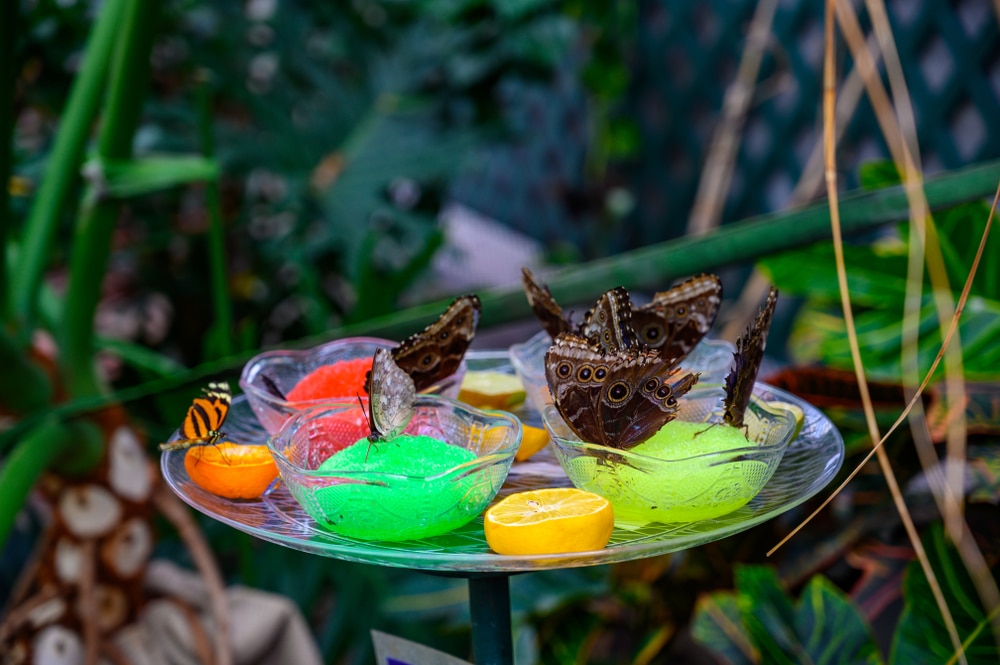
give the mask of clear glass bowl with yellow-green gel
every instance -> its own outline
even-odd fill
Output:
[[[296,500],[319,525],[342,536],[366,540],[402,541],[444,534],[476,518],[498,492],[507,475],[521,439],[521,425],[517,418],[503,412],[486,413],[444,397],[422,396],[417,399],[416,413],[404,433],[390,440],[370,444],[358,424],[363,406],[358,403],[329,403],[308,408],[290,418],[275,436],[269,437],[268,446],[277,463],[282,481]]]
[[[721,387],[697,387],[681,399],[682,405],[678,418],[667,424],[650,439],[626,452],[582,441],[567,426],[553,404],[542,412],[559,462],[575,487],[601,494],[612,503],[617,524],[656,522],[691,522],[715,518],[739,509],[753,499],[772,477],[796,431],[796,420],[791,412],[753,397],[745,415],[745,428],[735,428],[722,424],[723,394]]]

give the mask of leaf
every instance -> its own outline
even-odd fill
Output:
[[[933,524],[923,540],[930,563],[940,584],[948,607],[954,619],[960,640],[966,645],[966,656],[970,665],[992,665],[1000,661],[1000,651],[989,624],[990,617],[984,609],[975,585],[953,545],[946,540],[941,522]],[[905,604],[894,638],[890,662],[894,665],[929,662],[946,663],[952,658],[954,651],[942,618],[925,575],[918,562],[914,561],[907,570],[903,588]],[[1000,608],[992,608],[990,614],[995,615]]]
[[[139,369],[149,372],[158,377],[170,376],[185,371],[185,367],[174,359],[141,345],[123,340],[100,338],[97,341],[98,348],[108,351],[118,356],[127,364]]]
[[[759,662],[759,653],[743,631],[741,614],[737,601],[737,594],[733,592],[717,592],[701,596],[696,605],[691,627],[693,637],[703,646],[712,651],[715,656],[730,665],[752,665]]]
[[[699,601],[693,626],[693,634],[699,642],[734,665],[746,663],[778,663],[824,665],[855,663],[879,664],[883,662],[873,640],[868,626],[850,599],[822,576],[816,576],[808,583],[796,606],[784,591],[773,568],[747,565],[736,570],[736,592],[732,594],[714,594],[709,601]],[[736,632],[739,626],[744,632]]]
[[[199,156],[183,156],[161,155],[144,157],[128,160],[103,160],[94,157],[83,166],[84,174],[95,180],[99,191],[104,197],[119,198],[133,197],[160,191],[168,188],[195,182],[202,182],[219,177],[219,164],[214,160]]]

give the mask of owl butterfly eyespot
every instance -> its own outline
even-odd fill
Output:
[[[179,431],[180,440],[159,444],[160,451],[178,450],[197,445],[213,445],[226,435],[220,430],[230,410],[232,398],[230,387],[227,382],[210,382],[207,387],[202,389],[205,395],[196,397],[188,409]]]
[[[717,276],[709,274],[699,274],[665,291],[656,293],[650,302],[633,309],[632,320],[639,343],[658,351],[665,357],[679,360],[686,356],[710,330],[717,316],[722,300],[722,284]]]
[[[627,290],[623,287],[617,287],[602,294],[587,314],[583,323],[579,328],[579,335],[584,338],[591,347],[607,352],[612,351],[639,350],[639,341],[633,326],[631,301]]]
[[[751,323],[737,341],[733,367],[726,378],[725,385],[726,395],[723,422],[728,425],[739,428],[744,427],[744,414],[749,403],[764,353],[768,333],[779,293],[772,285],[766,300]]]
[[[482,310],[480,299],[475,295],[463,295],[453,301],[441,316],[421,332],[410,336],[391,352],[396,365],[412,378],[417,392],[422,392],[431,388],[443,389],[459,367],[465,354],[475,335]]]
[[[368,376],[366,387],[369,397],[367,418],[371,433],[368,437],[369,443],[376,443],[394,438],[404,431],[415,413],[417,393],[413,379],[394,362],[391,351],[386,349],[377,349],[374,356],[372,370]]]
[[[546,379],[557,409],[570,429],[584,441],[625,451],[644,441],[675,417],[679,409],[678,399],[689,391],[698,380],[698,373],[685,373],[657,353],[632,350],[603,352],[589,346],[586,340],[569,333],[559,335],[545,356]]]

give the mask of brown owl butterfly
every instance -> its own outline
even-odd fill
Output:
[[[629,295],[625,287],[618,287],[604,293],[587,314],[583,323],[579,328],[579,335],[585,339],[590,346],[603,352],[632,350],[638,350],[638,340],[632,321],[632,309]]]
[[[698,373],[683,373],[674,365],[655,353],[636,351],[603,353],[590,347],[584,339],[564,333],[559,335],[545,356],[546,379],[558,411],[572,431],[584,441],[626,451],[646,440],[677,414],[679,407],[678,398],[688,392],[698,380]]]
[[[546,285],[535,280],[528,267],[522,267],[522,281],[527,299],[544,330],[554,339],[562,332],[575,332],[577,328],[554,299],[550,291]]]
[[[684,358],[710,330],[718,313],[722,297],[722,283],[716,275],[700,274],[664,291],[656,293],[649,303],[633,309],[632,320],[639,342],[651,349],[658,350],[664,357],[678,359]]]
[[[396,364],[412,378],[417,392],[422,392],[433,387],[443,388],[458,368],[476,332],[482,308],[479,298],[475,294],[462,296],[453,301],[440,317],[421,332],[410,336],[391,352]]]
[[[527,298],[541,324],[553,339],[563,332],[574,333],[585,338],[591,345],[605,351],[635,348],[638,342],[632,323],[632,306],[628,291],[622,286],[605,292],[588,312],[582,324],[574,324],[557,303],[546,286],[535,281],[529,269],[522,266],[522,277]]]
[[[764,353],[767,336],[779,292],[772,286],[766,300],[755,318],[737,341],[733,367],[727,376],[725,384],[726,395],[723,422],[728,425],[739,428],[743,427],[745,411],[749,403],[754,385]]]

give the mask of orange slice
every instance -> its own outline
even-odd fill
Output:
[[[278,474],[277,466],[266,447],[259,445],[243,445],[229,442],[219,444],[193,447],[187,451],[184,461],[185,468],[189,476],[197,485],[214,494],[227,498],[250,499],[259,497]]]
[[[613,509],[608,501],[599,495],[574,488],[551,488],[521,492],[510,495],[488,509],[484,517],[484,527],[487,543],[496,553],[512,555],[551,554],[597,550],[605,547],[609,541],[614,525]]]
[[[547,431],[543,429],[526,425],[522,425],[522,439],[518,450],[515,456],[515,461],[524,461],[528,459],[543,448],[549,441],[549,436]]]

